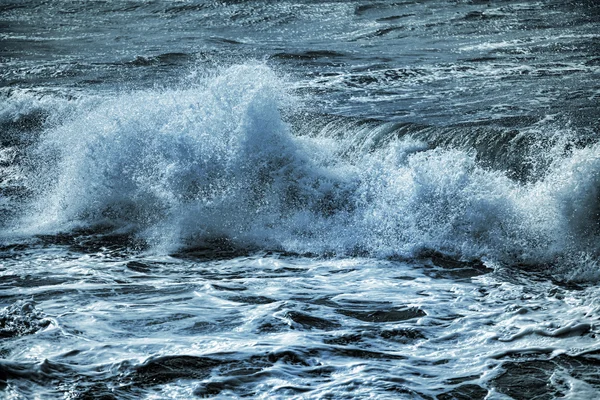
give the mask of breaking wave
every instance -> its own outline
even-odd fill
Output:
[[[116,232],[133,234],[161,252],[225,243],[236,248],[290,251],[300,253],[347,255],[363,254],[376,257],[412,257],[432,250],[465,259],[478,259],[511,264],[583,264],[595,266],[577,274],[594,274],[600,248],[600,144],[593,142],[577,145],[568,140],[554,139],[572,137],[567,129],[548,124],[545,132],[527,136],[527,148],[514,158],[524,131],[508,137],[502,131],[486,135],[455,129],[448,141],[448,128],[425,127],[369,122],[353,122],[301,113],[302,105],[285,90],[286,82],[262,63],[227,67],[196,80],[184,88],[141,91],[77,100],[9,96],[0,116],[4,125],[31,120],[32,141],[15,157],[7,140],[3,142],[3,208],[18,217],[6,219],[3,236],[48,234],[104,226]],[[7,186],[20,188],[8,194]],[[530,165],[525,173],[518,166]]]

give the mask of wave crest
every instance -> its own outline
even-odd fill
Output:
[[[18,225],[33,234],[106,224],[121,232],[132,232],[156,247],[168,251],[202,245],[221,238],[235,246],[323,254],[366,254],[383,257],[394,256],[410,257],[431,249],[469,259],[476,258],[513,263],[555,263],[575,253],[596,260],[600,251],[600,145],[595,143],[565,152],[564,148],[544,149],[544,159],[551,159],[541,177],[535,180],[516,180],[500,168],[492,169],[481,163],[475,150],[446,144],[433,147],[417,136],[424,129],[406,130],[405,135],[391,134],[390,128],[374,129],[369,135],[382,144],[358,145],[353,132],[332,135],[332,124],[299,123],[294,130],[282,119],[281,110],[292,104],[284,81],[263,64],[250,64],[226,68],[184,89],[134,92],[99,101],[81,103],[78,112],[46,129],[28,158],[32,172],[27,183],[34,198]],[[356,129],[369,130],[369,124],[356,124]]]

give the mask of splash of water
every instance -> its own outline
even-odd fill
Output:
[[[133,92],[102,99],[80,101],[65,117],[45,125],[39,139],[26,158],[27,177],[23,183],[32,193],[21,218],[10,229],[31,235],[104,225],[120,232],[132,232],[162,252],[208,244],[218,238],[236,247],[343,255],[360,253],[380,257],[411,257],[429,249],[463,258],[526,264],[560,263],[568,259],[596,260],[600,249],[600,145],[596,143],[564,153],[564,148],[550,149],[551,159],[543,177],[532,182],[520,182],[510,178],[504,171],[485,168],[479,163],[474,150],[443,146],[433,148],[409,135],[388,140],[383,146],[347,149],[353,132],[335,137],[318,131],[297,136],[282,118],[281,111],[292,103],[284,80],[263,64],[247,64],[227,68],[199,79],[187,88]]]

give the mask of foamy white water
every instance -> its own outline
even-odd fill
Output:
[[[217,261],[185,260],[162,257],[135,257],[125,261],[101,254],[81,256],[38,250],[38,259],[18,264],[24,276],[3,272],[4,294],[36,297],[35,312],[24,312],[25,301],[4,315],[16,321],[24,316],[41,328],[36,334],[15,339],[14,361],[3,361],[3,370],[10,383],[6,390],[7,398],[40,394],[48,398],[66,395],[126,398],[176,398],[193,396],[249,396],[261,398],[314,397],[411,397],[460,396],[482,398],[489,388],[491,397],[545,395],[549,390],[536,382],[555,380],[551,396],[580,397],[582,393],[594,393],[593,382],[598,378],[594,355],[598,350],[595,330],[598,295],[596,288],[567,287],[502,267],[492,272],[480,266],[445,263],[441,260],[414,263],[357,258],[326,260],[260,255]]]

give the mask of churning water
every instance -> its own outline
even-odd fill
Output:
[[[0,394],[9,399],[149,399],[205,397],[229,398],[594,399],[600,394],[600,146],[600,5],[593,1],[488,2],[484,1],[279,2],[119,1],[106,2],[23,1],[0,4],[0,288]]]

